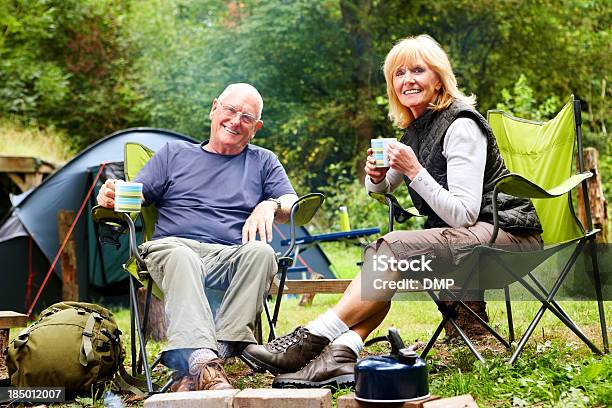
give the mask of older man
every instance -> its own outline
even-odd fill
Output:
[[[230,84],[213,103],[210,113],[211,125],[210,140],[197,144],[182,142],[169,143],[159,150],[138,174],[135,181],[143,183],[143,205],[155,204],[159,214],[152,240],[140,246],[149,273],[164,293],[165,310],[168,321],[168,344],[163,354],[163,364],[179,369],[184,375],[174,388],[178,391],[232,388],[223,368],[222,359],[240,354],[245,345],[255,342],[253,331],[256,318],[262,311],[265,291],[278,268],[274,250],[265,242],[272,240],[272,222],[286,222],[292,205],[297,198],[281,164],[272,152],[249,143],[263,123],[261,117],[263,102],[259,93],[251,84]],[[97,198],[99,204],[106,207],[114,207],[114,180],[108,180],[102,188]],[[224,290],[223,298],[214,318],[205,291],[204,287]]]

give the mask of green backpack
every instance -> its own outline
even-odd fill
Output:
[[[9,345],[7,365],[12,385],[18,387],[65,387],[67,393],[91,392],[91,386],[110,381],[120,366],[124,356],[120,338],[121,333],[110,311],[98,305],[78,302],[61,302],[53,305],[43,311],[38,320],[19,334]]]

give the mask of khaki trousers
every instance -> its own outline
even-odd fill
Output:
[[[256,343],[253,332],[256,318],[263,310],[264,295],[277,271],[277,258],[271,246],[260,241],[235,246],[201,243],[195,240],[173,237],[144,242],[140,247],[149,273],[164,294],[165,315],[168,325],[167,332],[168,344],[165,350],[188,348],[207,348],[217,351],[217,340]],[[224,292],[216,313],[210,308],[209,289]]]
[[[422,286],[423,278],[444,278],[448,276],[448,271],[454,271],[461,265],[467,269],[469,264],[464,263],[472,252],[473,247],[478,245],[487,244],[492,237],[493,225],[485,222],[478,222],[472,226],[457,228],[436,228],[420,230],[406,231],[397,230],[389,233],[367,247],[364,253],[361,275],[362,299],[374,301],[390,301],[397,291],[384,286],[381,290],[381,281],[389,282],[407,278],[415,278],[415,291]],[[541,249],[543,244],[539,233],[524,233],[516,234],[499,229],[495,245],[507,249],[526,252]],[[401,260],[420,258],[432,260],[429,265],[433,272],[411,271],[399,273],[396,267],[380,267],[383,259],[390,259]],[[482,290],[469,291],[465,300],[481,300]]]

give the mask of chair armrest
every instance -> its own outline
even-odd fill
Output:
[[[373,198],[389,207],[389,213],[388,230],[389,232],[393,231],[393,227],[394,221],[400,223],[407,222],[411,218],[415,216],[422,216],[414,206],[407,209],[404,209],[393,194],[389,193],[383,193],[369,192],[369,196]]]
[[[118,234],[129,232],[129,241],[130,257],[135,257],[140,266],[145,264],[138,251],[136,239],[136,230],[131,214],[135,213],[124,213],[116,212],[112,209],[107,208],[96,205],[91,211],[94,222],[102,224],[109,228],[114,232]],[[137,217],[138,213],[134,215]]]
[[[116,212],[112,209],[97,205],[92,208],[91,213],[93,221],[100,224],[104,224],[114,230],[118,233],[122,233],[126,232],[129,227],[127,223],[124,218],[123,213]]]
[[[503,176],[497,180],[495,187],[493,191],[492,204],[494,228],[490,243],[491,244],[495,243],[499,228],[498,208],[497,197],[500,192],[517,197],[542,199],[555,198],[563,195],[567,193],[589,178],[593,176],[593,172],[585,172],[573,175],[559,184],[549,189],[545,189],[537,184],[518,174],[513,173]]]
[[[548,189],[543,188],[520,175],[512,173],[502,177],[497,182],[495,188],[498,192],[502,192],[516,197],[533,198],[537,198],[541,199],[548,198],[554,198],[567,193],[573,189],[583,181],[593,176],[592,172],[584,172],[570,177],[558,185]]]
[[[324,194],[318,193],[310,193],[299,198],[292,206],[290,216],[290,245],[283,255],[285,257],[289,255],[294,249],[296,240],[296,228],[304,225],[311,221],[311,220],[321,206],[325,198]]]
[[[297,227],[302,226],[310,222],[322,204],[325,198],[324,194],[318,193],[310,193],[298,198],[291,208],[291,222]]]

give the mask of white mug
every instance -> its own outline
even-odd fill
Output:
[[[140,212],[142,201],[142,183],[119,181],[117,181],[115,185],[115,201],[114,210],[117,212]]]
[[[381,138],[377,139],[371,139],[371,146],[373,151],[373,155],[376,160],[376,167],[380,167],[382,168],[389,167],[388,148],[389,144],[393,142],[397,142],[395,138]]]

